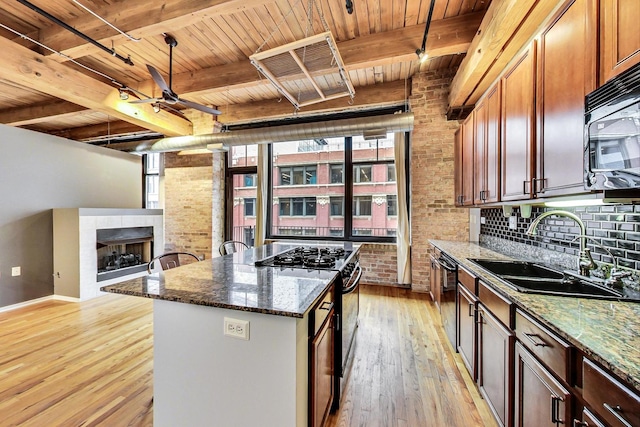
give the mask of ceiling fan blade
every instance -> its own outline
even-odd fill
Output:
[[[179,102],[185,106],[189,108],[192,108],[209,114],[216,115],[220,115],[221,113],[222,112],[216,109],[199,104],[198,104],[194,102],[179,98]]]
[[[134,104],[148,103],[161,102],[162,100],[162,98],[147,98],[143,99],[136,99],[128,102]]]
[[[152,66],[148,64],[146,65],[153,79],[163,92],[173,93],[172,92],[171,90],[162,76],[157,70],[157,69]]]

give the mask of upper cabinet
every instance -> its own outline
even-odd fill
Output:
[[[519,200],[533,197],[532,183],[533,179],[533,135],[534,127],[533,122],[535,86],[535,41],[520,56],[502,78],[502,127],[501,131],[502,139],[501,144],[502,194],[501,201]]]
[[[500,159],[499,155],[500,133],[500,107],[501,103],[500,94],[500,84],[498,83],[488,91],[486,95],[477,105],[475,112],[475,138],[474,165],[475,169],[474,190],[474,204],[492,203],[499,201]]]
[[[473,205],[474,197],[474,143],[475,139],[474,124],[474,120],[475,114],[472,112],[463,123],[456,135],[455,156],[455,170],[456,206],[468,206]]]
[[[640,32],[637,25],[640,20],[640,0],[601,0],[601,14],[600,29],[601,33],[600,46],[601,50],[600,85],[636,64],[640,61]]]
[[[536,168],[532,191],[536,197],[545,197],[585,192],[583,176],[584,97],[596,88],[597,64],[597,33],[596,29],[597,3],[590,0],[573,0],[565,3],[539,37],[539,45],[537,58],[536,97]]]

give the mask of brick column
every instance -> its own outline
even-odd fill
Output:
[[[411,142],[411,214],[412,254],[412,289],[421,292],[428,292],[430,271],[428,239],[467,241],[469,234],[469,219],[468,210],[454,207],[454,132],[459,126],[458,121],[447,121],[445,117],[450,84],[456,70],[438,70],[416,74],[412,79],[412,92],[410,103],[415,119]]]

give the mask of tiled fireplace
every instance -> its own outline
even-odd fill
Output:
[[[80,301],[101,295],[100,287],[147,274],[146,269],[147,263],[156,255],[161,253],[164,245],[163,230],[163,211],[159,209],[110,209],[70,208],[70,209],[53,209],[54,231],[54,292],[57,296]]]

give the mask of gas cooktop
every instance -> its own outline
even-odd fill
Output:
[[[256,261],[255,266],[286,267],[316,269],[341,270],[352,251],[346,250],[342,248],[332,247],[298,247],[271,257]]]

